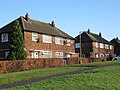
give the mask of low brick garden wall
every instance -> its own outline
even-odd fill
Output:
[[[78,58],[64,58],[66,59],[58,58],[42,58],[38,59],[32,59],[22,60],[8,61],[0,61],[0,74],[14,72],[23,71],[37,69],[43,68],[56,67],[67,65],[76,64],[78,64]]]
[[[90,62],[90,61],[89,58],[82,58],[82,62],[81,61],[80,62],[81,58],[75,57],[77,58],[63,58],[65,59],[61,58],[45,58],[33,59],[19,60],[7,61],[3,60],[5,61],[0,61],[0,74],[13,72],[24,71],[30,70],[43,68],[58,67],[67,65],[78,64],[85,64]],[[92,60],[91,62],[98,62],[105,61],[105,59],[101,58],[93,58],[90,60]]]

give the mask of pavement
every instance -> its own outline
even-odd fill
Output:
[[[3,90],[4,88],[4,90],[8,88],[12,88],[17,86],[21,86],[33,83],[40,81],[49,79],[53,78],[67,75],[80,74],[80,73],[92,70],[100,68],[103,68],[109,66],[120,66],[120,64],[109,64],[111,65],[106,65],[98,66],[87,68],[81,70],[77,70],[69,72],[66,72],[58,74],[52,75],[41,77],[31,79],[23,81],[12,83],[8,84],[0,85],[0,90]]]

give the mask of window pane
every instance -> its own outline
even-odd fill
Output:
[[[58,44],[59,44],[63,45],[63,38],[59,37],[56,37],[55,39],[55,43]]]
[[[5,33],[1,35],[1,41],[4,42],[8,42],[8,33]]]
[[[75,46],[75,48],[80,48],[80,43],[76,43]]]
[[[52,37],[48,35],[43,35],[43,42],[48,43],[52,43]]]
[[[63,52],[56,52],[56,58],[63,58]]]
[[[69,46],[70,46],[70,40],[66,40],[66,45]]]
[[[32,41],[37,41],[38,37],[38,33],[32,33]]]
[[[100,48],[104,48],[104,44],[102,43],[100,43]]]

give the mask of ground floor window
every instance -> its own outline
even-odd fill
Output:
[[[100,57],[105,57],[104,53],[100,53]]]
[[[56,52],[55,55],[56,53],[56,58],[63,58],[63,52]]]
[[[7,59],[8,55],[9,55],[9,51],[1,51],[0,54],[0,59]]]
[[[95,53],[95,57],[98,58],[99,56],[99,54],[97,53]]]
[[[5,58],[7,58],[9,54],[9,51],[6,51],[5,54]]]
[[[43,58],[52,58],[52,52],[48,51],[43,51]]]
[[[39,54],[39,52],[35,51],[34,51],[30,54],[32,54],[32,58],[38,58]]]
[[[71,54],[67,54],[66,57],[69,58],[71,57]]]

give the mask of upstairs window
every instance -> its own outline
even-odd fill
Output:
[[[110,46],[110,50],[112,50],[113,46],[111,44]]]
[[[1,42],[8,42],[8,33],[4,33],[2,34],[1,35]]]
[[[49,35],[43,35],[43,42],[48,43],[52,43],[52,37]]]
[[[59,37],[55,37],[55,44],[58,44],[63,45],[63,38]]]
[[[71,41],[70,40],[66,40],[66,45],[69,46],[70,46]]]
[[[32,33],[32,41],[37,41],[38,37],[38,33]]]
[[[80,43],[75,43],[75,48],[80,48]]]
[[[104,49],[102,48],[104,48],[104,44],[102,43],[100,43],[100,48]]]
[[[109,45],[107,44],[105,44],[105,49],[109,49]]]
[[[95,47],[98,48],[98,43],[97,41]]]

